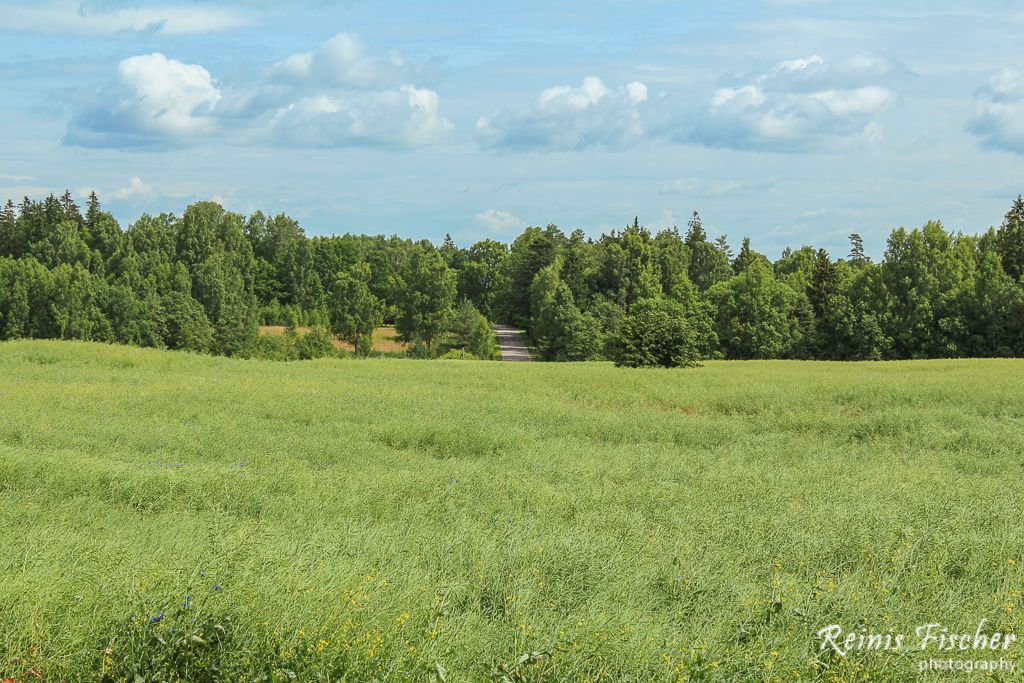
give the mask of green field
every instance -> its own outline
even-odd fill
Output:
[[[816,631],[832,623],[884,632],[935,622],[972,632],[982,618],[992,632],[1022,633],[1024,546],[1024,361],[937,361],[845,364],[817,362],[712,362],[692,370],[621,370],[606,364],[518,364],[385,360],[272,363],[84,343],[35,341],[0,343],[0,673],[18,680],[134,680],[229,680],[664,681],[917,680],[918,652],[820,654]],[[1002,654],[1024,667],[1017,648]]]

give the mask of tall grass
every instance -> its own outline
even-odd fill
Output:
[[[619,371],[606,364],[540,364],[323,360],[284,365],[81,343],[31,341],[0,344],[0,673],[22,680],[39,673],[51,680],[225,680],[663,681],[918,680],[915,653],[853,653],[845,659],[820,652],[816,630],[835,623],[883,632],[936,621],[971,632],[982,618],[1001,633],[1021,632],[1024,362],[994,360],[846,364],[795,362],[713,362],[692,371]],[[1024,666],[1017,649],[1004,654]]]

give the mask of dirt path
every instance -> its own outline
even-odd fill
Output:
[[[503,361],[511,361],[528,362],[533,360],[527,347],[527,343],[522,331],[506,325],[492,325],[497,335]]]

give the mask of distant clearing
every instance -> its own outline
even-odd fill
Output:
[[[399,353],[407,350],[407,345],[397,339],[398,333],[393,326],[383,326],[375,329],[373,335],[373,349],[385,353]],[[259,335],[284,335],[287,328],[283,326],[259,326]],[[333,343],[336,348],[342,348],[352,352],[353,346],[334,338]],[[296,327],[298,334],[304,334],[310,331],[308,327]]]

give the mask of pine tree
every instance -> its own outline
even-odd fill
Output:
[[[733,261],[733,253],[731,247],[728,242],[727,235],[722,234],[716,237],[714,243],[717,249],[723,253],[729,261]]]
[[[442,246],[438,250],[448,266],[454,268],[459,267],[459,262],[460,251],[450,234],[446,233]]]
[[[89,196],[85,220],[86,223],[90,228],[95,226],[97,220],[100,214],[100,204],[96,192],[92,191]]]
[[[69,190],[66,190],[62,196],[60,202],[66,218],[77,221],[81,226],[83,219],[78,206],[74,201]]]
[[[685,240],[687,246],[692,247],[697,244],[707,241],[707,234],[703,228],[701,219],[698,212],[694,211],[688,223],[688,229]]]
[[[871,262],[870,258],[865,255],[864,249],[863,240],[858,233],[853,233],[848,237],[851,244],[851,250],[848,259],[852,264],[859,266],[867,265]]]
[[[751,264],[755,260],[757,256],[752,249],[749,237],[744,237],[742,243],[740,251],[732,263],[733,271],[738,274],[744,272]]]
[[[807,290],[807,295],[815,315],[819,319],[824,317],[826,307],[828,299],[838,291],[839,284],[838,277],[838,270],[835,263],[831,259],[827,251],[823,249],[818,249],[817,257],[810,284]]]
[[[1021,281],[1024,274],[1024,198],[1018,196],[1007,214],[1001,227],[997,232],[997,248],[1000,254],[1005,272],[1017,281]]]
[[[17,216],[14,203],[9,199],[0,212],[0,256],[19,256],[19,241],[17,233],[18,228],[17,223]]]

